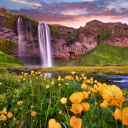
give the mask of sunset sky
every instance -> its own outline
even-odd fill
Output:
[[[15,13],[24,14],[29,16],[40,22],[51,24],[59,24],[70,27],[78,28],[81,26],[85,26],[86,22],[96,19],[105,22],[118,22],[127,23],[128,25],[128,0],[0,0],[0,8],[3,7],[8,10]]]

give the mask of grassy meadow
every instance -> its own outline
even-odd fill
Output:
[[[104,66],[117,65],[126,65],[128,62],[128,47],[124,47],[123,49],[123,47],[113,46],[106,44],[101,44],[99,45],[92,50],[88,52],[85,54],[81,55],[81,56],[70,60],[66,62],[57,62],[55,63],[59,66],[95,66],[100,65]]]
[[[102,84],[98,81],[92,78],[88,79],[82,72],[79,76],[75,76],[75,72],[71,71],[71,75],[69,75],[63,78],[60,76],[56,79],[49,78],[47,73],[44,75],[40,72],[31,71],[30,74],[23,72],[19,75],[17,75],[13,72],[14,73],[10,73],[6,70],[2,70],[4,71],[0,75],[0,127],[3,128],[63,128],[114,128],[112,127],[119,128],[128,128],[128,101],[127,103],[128,91],[126,90],[122,90],[118,87],[114,85],[111,86],[104,83]]]
[[[21,61],[0,51],[0,128],[114,128],[128,128],[128,90],[126,89],[121,90],[120,88],[115,85],[108,85],[92,78],[87,78],[85,74],[90,73],[111,74],[128,75],[127,57],[123,59],[124,55],[128,56],[127,55],[124,48],[120,48],[112,52],[111,54],[116,55],[120,58],[116,59],[122,60],[122,64],[117,65],[117,64],[113,59],[115,56],[111,59],[109,56],[106,49],[106,54],[102,52],[102,48],[109,45],[100,45],[101,49],[98,52],[97,48],[84,55],[80,56],[79,66],[75,66],[74,63],[76,63],[74,59],[70,66],[68,65],[61,67],[61,64],[57,67],[46,68],[42,68],[31,70],[32,67],[30,65],[30,69],[22,64],[24,64]],[[49,78],[47,73],[43,75],[42,72],[60,72],[71,73],[65,77],[57,76],[59,77],[55,79]],[[82,64],[87,63],[93,63],[89,59],[84,63],[85,55],[87,58],[93,56],[95,66],[81,66]],[[112,66],[105,61],[105,57],[101,58],[100,59],[101,64],[96,62],[100,62],[95,60],[96,56],[101,56],[105,55],[108,60],[113,60]],[[20,71],[25,71],[18,75],[13,71]],[[122,50],[122,55],[116,54]],[[102,66],[106,64],[110,66]],[[79,76],[75,74],[79,72]],[[25,72],[29,70],[30,73]]]

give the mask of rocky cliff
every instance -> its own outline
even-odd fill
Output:
[[[51,33],[52,53],[53,58],[58,61],[68,61],[68,60],[79,56],[86,53],[94,48],[99,44],[104,43],[112,45],[117,46],[123,47],[128,46],[128,26],[127,24],[117,23],[104,23],[100,21],[94,20],[87,23],[86,23],[85,27],[82,27],[78,29],[76,29],[64,26],[58,25],[49,25]],[[0,50],[1,50],[6,53],[10,54],[14,56],[18,56],[18,30],[17,28],[18,22],[17,22],[19,17],[22,17],[24,26],[24,33],[25,37],[24,41],[26,42],[26,52],[23,56],[31,57],[40,58],[39,44],[38,41],[38,22],[34,20],[27,16],[18,14],[11,13],[5,9],[1,8],[0,11],[0,37],[2,41],[0,41]],[[5,48],[3,48],[3,44],[4,46],[7,45],[3,43],[4,41],[2,40],[6,40],[11,41],[11,46],[8,47],[12,47],[10,51]],[[31,30],[32,38],[31,40],[29,34]],[[32,29],[30,29],[30,22],[31,24]]]

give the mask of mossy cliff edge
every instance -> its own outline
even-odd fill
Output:
[[[128,46],[128,26],[127,24],[123,24],[119,22],[117,23],[104,23],[100,21],[96,20],[94,20],[87,23],[86,23],[85,27],[81,27],[77,29],[60,25],[54,24],[49,25],[51,32],[52,53],[54,60],[61,61],[67,61],[74,58],[79,57],[79,56],[88,52],[93,49],[98,45],[103,43],[115,46],[124,47]],[[29,22],[31,22],[32,27],[31,34],[32,32],[33,41],[26,40],[26,50],[27,48],[26,55],[29,57],[38,57],[40,58],[39,46],[38,41],[38,22],[28,16],[19,14],[12,13],[8,11],[1,7],[0,12],[0,36],[1,40],[2,40],[0,44],[1,46],[0,50],[14,56],[18,56],[18,33],[17,22],[19,17],[22,17],[24,25],[28,32],[30,32],[29,26]],[[10,47],[10,51],[9,49],[5,49],[4,44],[5,46],[4,42]],[[8,45],[7,41],[5,40],[9,40],[11,45]],[[28,39],[27,35],[25,38]]]

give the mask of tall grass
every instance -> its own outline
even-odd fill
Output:
[[[76,116],[82,120],[82,128],[86,128],[90,127],[91,128],[110,127],[114,127],[119,128],[123,126],[121,120],[114,120],[113,114],[116,109],[121,107],[115,105],[110,106],[110,102],[107,108],[100,107],[100,105],[103,101],[103,99],[99,92],[96,89],[94,85],[99,86],[100,83],[92,78],[88,79],[83,75],[85,74],[80,74],[80,76],[75,77],[74,72],[69,76],[62,78],[58,75],[58,79],[52,79],[48,77],[48,73],[42,76],[41,72],[37,72],[31,71],[31,74],[26,73],[22,72],[19,76],[14,73],[9,74],[7,70],[5,73],[0,74],[0,115],[0,127],[18,128],[47,128],[49,120],[54,118],[58,122],[60,123],[62,127],[69,128],[71,127],[70,121],[72,116]],[[82,102],[88,102],[91,108],[87,111],[83,111],[78,114],[74,114],[71,110],[72,102],[69,100],[72,94],[78,92],[84,93],[83,92],[87,93],[88,98],[82,99]],[[63,97],[67,98],[67,102],[63,103],[60,101]],[[122,106],[123,108],[128,107],[128,103],[125,101]],[[128,93],[126,89],[123,98],[127,98]],[[10,119],[8,114],[6,114],[10,112],[12,113],[12,117]],[[8,117],[3,120],[2,115],[6,115],[4,116]],[[6,108],[7,113],[2,109]],[[101,84],[103,86],[105,84]]]

